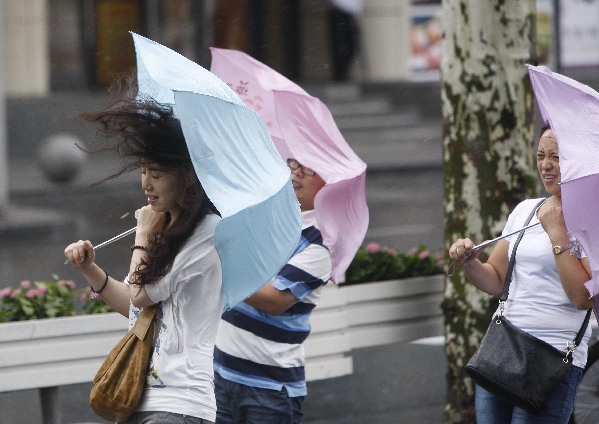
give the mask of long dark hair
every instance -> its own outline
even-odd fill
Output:
[[[152,234],[149,239],[147,260],[142,260],[130,279],[131,283],[142,285],[154,283],[169,272],[175,258],[196,227],[206,215],[212,212],[219,213],[206,195],[195,173],[179,120],[175,117],[171,108],[158,103],[150,99],[144,100],[135,99],[129,94],[102,111],[80,113],[81,117],[99,126],[98,134],[106,138],[106,145],[95,151],[114,150],[123,158],[128,160],[118,172],[104,179],[100,183],[141,167],[142,162],[156,163],[170,171],[178,172],[184,181],[192,182],[186,184],[180,201],[181,211],[176,221],[162,230]]]

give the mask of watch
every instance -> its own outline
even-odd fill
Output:
[[[558,255],[571,248],[572,246],[569,244],[565,246],[559,245],[557,245],[553,246],[552,250],[555,255]]]

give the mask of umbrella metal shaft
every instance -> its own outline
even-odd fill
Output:
[[[473,250],[481,249],[502,239],[518,233],[540,224],[540,222],[536,222],[538,223],[531,224],[524,227],[508,234],[503,235],[488,241],[482,243],[473,247]]]
[[[127,235],[131,234],[135,232],[137,227],[134,227],[105,241],[101,243],[96,246],[94,246],[94,251],[96,251],[101,248],[106,246],[127,236]],[[65,265],[69,263],[68,259],[64,264],[66,264]]]

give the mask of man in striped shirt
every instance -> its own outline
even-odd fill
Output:
[[[295,424],[301,422],[302,415],[301,408],[304,397],[307,393],[304,369],[305,357],[303,344],[310,332],[309,317],[319,298],[322,288],[330,278],[332,271],[332,263],[329,251],[323,244],[322,237],[315,218],[314,203],[315,196],[325,183],[317,173],[293,159],[287,159],[292,172],[292,182],[302,210],[302,235],[291,258],[274,279],[241,304],[223,314],[219,328],[214,356],[215,386],[217,405],[217,424]]]

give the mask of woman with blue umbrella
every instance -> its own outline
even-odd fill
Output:
[[[90,241],[81,240],[68,246],[64,252],[73,267],[80,271],[91,287],[111,307],[134,322],[142,309],[157,304],[158,333],[149,367],[146,388],[137,411],[127,422],[155,422],[168,423],[183,422],[183,416],[188,416],[186,422],[202,423],[214,421],[216,408],[212,383],[212,350],[224,301],[221,292],[222,273],[220,260],[214,244],[214,231],[220,219],[195,174],[178,119],[174,117],[171,109],[150,101],[141,102],[126,99],[102,111],[82,115],[87,119],[100,125],[101,132],[112,140],[110,147],[117,150],[122,157],[133,159],[128,168],[135,167],[141,169],[141,187],[147,197],[148,205],[140,208],[134,244],[131,248],[131,263],[128,277],[122,282],[108,275],[95,261],[95,251]]]

